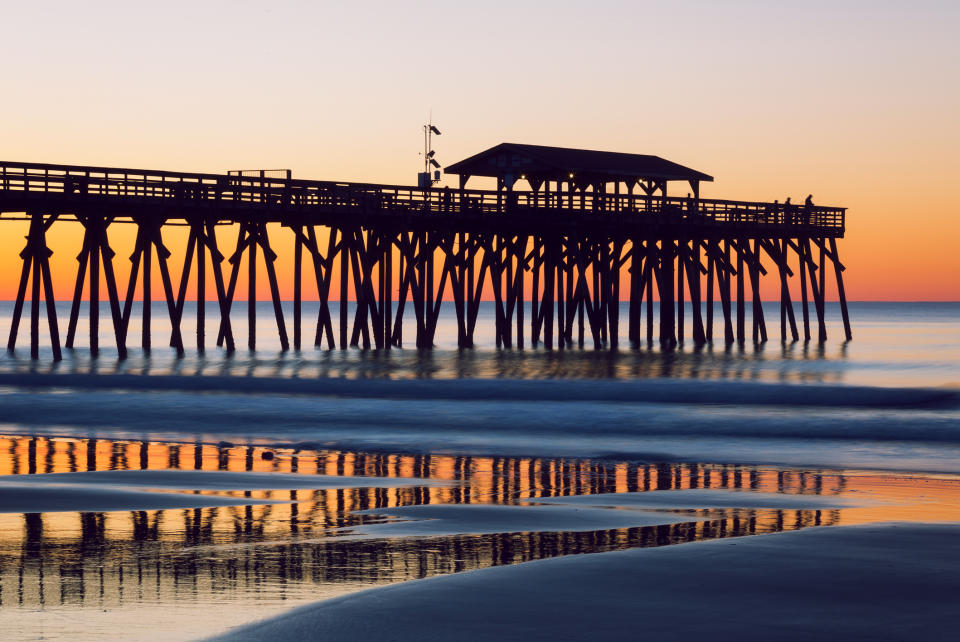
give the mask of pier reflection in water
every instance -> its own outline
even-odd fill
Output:
[[[453,378],[584,379],[642,379],[665,377],[685,379],[837,384],[846,380],[852,365],[848,356],[849,344],[837,341],[827,343],[743,344],[695,346],[688,343],[663,352],[658,345],[641,344],[635,349],[588,351],[572,350],[540,351],[457,350],[457,319],[449,305],[439,311],[436,348],[429,351],[407,350],[377,351],[281,351],[279,344],[264,336],[257,352],[238,351],[228,358],[217,352],[198,354],[189,352],[180,358],[175,350],[156,345],[148,353],[131,346],[126,360],[116,360],[116,351],[109,348],[110,336],[104,333],[100,359],[93,359],[84,351],[66,351],[62,362],[32,360],[25,352],[0,353],[0,372],[83,374],[142,374],[253,377],[341,378],[398,378],[449,379]],[[266,330],[274,320],[273,305],[260,303],[256,322]],[[493,303],[480,303],[478,325],[492,326],[495,313]],[[9,326],[12,303],[0,301],[0,326]],[[319,308],[317,303],[304,302],[304,318],[316,318]],[[495,335],[478,330],[478,345],[493,345]],[[875,348],[874,333],[867,327],[858,341]],[[159,333],[173,332],[168,323],[153,318],[154,330]],[[627,332],[627,303],[621,304],[621,332]],[[140,318],[133,313],[129,335],[137,335]],[[219,308],[211,302],[205,310],[209,319],[219,314]],[[193,323],[193,311],[185,309],[184,323]],[[69,315],[69,304],[59,304],[59,314]],[[284,314],[293,314],[290,302],[283,304]],[[109,319],[110,307],[101,307],[101,316]],[[332,316],[339,317],[339,305],[332,304]],[[87,333],[82,318],[78,326],[80,335]],[[837,336],[843,331],[828,324],[830,332]],[[47,350],[48,338],[41,334],[41,345]],[[840,313],[827,303],[831,317]],[[356,308],[351,302],[348,315],[354,317]],[[715,318],[722,318],[721,308],[715,308]],[[414,314],[408,307],[406,314],[415,323]]]
[[[451,482],[444,485],[268,491],[232,491],[219,494],[284,503],[209,508],[0,515],[0,607],[5,616],[31,617],[38,610],[124,611],[137,614],[137,626],[170,616],[170,608],[207,608],[204,618],[223,627],[297,604],[380,584],[550,557],[782,531],[807,527],[893,519],[960,520],[960,485],[955,477],[912,477],[680,463],[658,464],[591,460],[410,455],[328,451],[275,451],[274,459],[263,459],[264,448],[245,446],[47,438],[0,436],[0,475],[132,469],[177,469],[418,478]],[[604,493],[694,489],[741,489],[792,494],[845,497],[858,496],[887,501],[856,508],[778,510],[745,508],[677,510],[675,524],[580,532],[511,532],[420,537],[360,537],[350,529],[390,518],[356,511],[424,504],[527,504],[538,499]]]

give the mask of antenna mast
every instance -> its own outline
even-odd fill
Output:
[[[424,171],[418,174],[418,186],[425,189],[431,187],[440,180],[440,164],[435,158],[435,153],[432,147],[432,135],[442,135],[438,128],[432,124],[432,111],[428,123],[423,126],[424,136]]]

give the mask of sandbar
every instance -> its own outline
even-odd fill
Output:
[[[706,518],[667,512],[613,510],[606,508],[563,506],[558,505],[526,506],[483,504],[434,504],[395,507],[362,511],[357,513],[398,517],[403,520],[350,527],[351,534],[380,537],[426,536],[523,532],[581,532],[700,521]]]
[[[513,566],[494,567],[378,588],[314,604],[231,632],[217,639],[236,641],[272,639],[463,640],[555,640],[656,637],[667,639],[809,640],[814,639],[875,640],[954,639],[960,623],[956,601],[960,591],[960,526],[936,524],[886,524],[865,526],[814,528],[784,533],[540,560]]]
[[[440,485],[446,482],[406,478],[360,477],[249,472],[161,470],[119,470],[0,476],[0,513],[97,512],[132,510],[149,510],[290,503],[283,500],[175,492],[151,492],[147,489],[167,491],[217,491],[296,490]]]
[[[598,506],[643,509],[695,509],[728,508],[802,510],[824,510],[855,507],[876,504],[876,500],[856,498],[761,492],[746,490],[710,489],[683,489],[619,493],[608,493],[538,498],[533,498],[526,501],[544,504],[558,504],[582,506]]]

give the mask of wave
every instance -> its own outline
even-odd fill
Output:
[[[603,437],[622,439],[645,437],[734,437],[960,443],[960,413],[954,408],[941,408],[944,396],[923,396],[920,391],[886,391],[890,397],[906,392],[899,401],[912,400],[914,405],[899,408],[875,404],[864,407],[825,406],[822,402],[841,393],[809,387],[805,405],[757,405],[755,396],[746,404],[685,404],[603,395],[603,386],[560,386],[575,395],[517,400],[504,394],[512,386],[542,389],[503,381],[474,388],[464,381],[453,386],[427,385],[385,387],[410,393],[408,397],[385,396],[360,398],[330,395],[291,395],[185,391],[178,389],[159,392],[126,389],[10,391],[0,395],[0,421],[13,426],[70,426],[91,429],[118,429],[133,434],[161,432],[181,436],[206,435],[293,441],[367,440],[423,437],[425,442],[470,435],[493,442],[524,437],[542,441],[561,437],[587,442]],[[428,395],[412,396],[418,390],[453,392],[460,387],[476,392],[498,393],[488,396],[461,394],[454,398],[432,398]],[[719,386],[732,392],[726,398],[744,396],[743,384]],[[938,401],[937,406],[918,404],[927,398]],[[672,388],[696,388],[696,381]],[[371,393],[368,382],[355,382]],[[352,391],[354,382],[342,382]],[[181,386],[191,380],[180,377]]]
[[[881,388],[685,380],[606,381],[295,379],[244,377],[42,374],[0,375],[0,432],[58,437],[124,439],[253,445],[295,449],[457,454],[492,456],[605,457],[647,461],[690,461],[960,473],[960,407],[957,389]]]
[[[299,395],[410,400],[561,402],[659,403],[663,404],[877,408],[960,408],[960,390],[949,388],[902,388],[832,385],[808,385],[731,381],[656,379],[627,381],[609,380],[533,380],[487,379],[408,380],[325,378],[310,379],[266,377],[51,373],[0,373],[0,386],[40,389],[167,391]]]

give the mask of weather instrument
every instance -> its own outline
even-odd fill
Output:
[[[432,187],[432,185],[439,181],[441,177],[440,169],[442,165],[435,159],[435,152],[432,148],[432,139],[433,135],[442,135],[437,127],[432,124],[432,115],[428,124],[423,125],[424,137],[424,171],[418,174],[418,187],[425,189]]]

